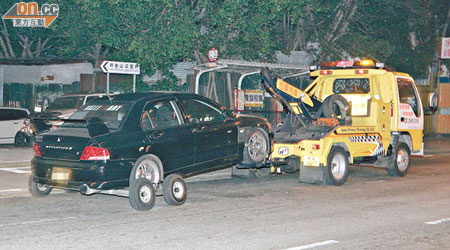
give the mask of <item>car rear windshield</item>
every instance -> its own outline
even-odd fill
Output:
[[[129,103],[113,104],[110,103],[106,104],[88,104],[82,107],[71,116],[70,119],[87,119],[92,117],[96,117],[102,120],[106,125],[110,129],[118,129],[125,118],[127,113],[131,106],[131,104]]]
[[[56,98],[53,102],[49,104],[48,109],[54,110],[69,109],[74,109],[78,108],[83,105],[84,96],[67,96],[65,97],[60,97]]]

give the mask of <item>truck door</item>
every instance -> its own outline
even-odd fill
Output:
[[[414,87],[412,79],[400,77],[397,77],[398,93],[399,112],[398,121],[398,127],[400,130],[405,129],[410,130],[412,129],[423,130],[423,123],[422,106],[421,101]]]

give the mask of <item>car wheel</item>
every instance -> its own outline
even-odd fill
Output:
[[[164,199],[168,205],[173,206],[179,206],[185,203],[185,202],[187,198],[187,189],[186,184],[182,176],[181,176],[177,174],[172,174],[170,175],[164,179],[163,184],[163,189],[162,187],[163,195]]]
[[[139,211],[147,211],[153,208],[155,201],[155,192],[153,184],[150,180],[144,178],[140,179],[137,179],[129,189],[129,202],[133,208]]]
[[[349,170],[349,164],[347,155],[344,149],[340,147],[333,147],[330,152],[327,161],[327,165],[325,169],[325,178],[326,184],[331,185],[339,186],[345,183],[348,176]]]
[[[162,163],[155,157],[151,155],[144,155],[137,160],[130,174],[129,185],[131,188],[136,180],[144,178],[147,179],[158,188],[161,182],[161,178],[162,174],[160,166]]]
[[[385,169],[387,170],[387,171],[390,176],[398,177],[402,177],[406,175],[407,172],[409,167],[410,157],[410,151],[408,146],[404,143],[399,143],[396,150],[394,157],[392,158],[392,162],[389,164],[394,165]]]
[[[52,189],[52,187],[48,186],[49,185],[37,183],[34,179],[34,175],[30,175],[28,179],[28,187],[29,193],[35,197],[43,197],[47,196],[51,193]]]
[[[243,159],[244,163],[262,163],[266,158],[268,154],[269,150],[269,140],[268,136],[266,132],[260,129],[253,129],[245,145],[243,153]]]
[[[28,136],[24,133],[22,132],[18,132],[15,137],[14,145],[17,147],[22,147],[29,146],[30,144],[30,140]]]

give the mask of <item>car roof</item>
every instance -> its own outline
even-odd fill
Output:
[[[154,99],[167,97],[171,97],[175,96],[183,99],[190,96],[200,96],[195,94],[178,92],[166,91],[152,91],[150,92],[126,93],[124,94],[117,94],[109,96],[110,99],[116,101],[125,101],[136,102],[143,99],[147,99],[149,98]],[[101,98],[101,100],[108,99],[107,95],[106,97]]]
[[[18,110],[27,111],[25,112],[29,113],[28,109],[15,107],[0,107],[0,109],[5,109]]]
[[[72,93],[68,94],[65,94],[58,97],[76,97],[81,96],[79,97],[92,96],[102,96],[107,94],[105,93]]]

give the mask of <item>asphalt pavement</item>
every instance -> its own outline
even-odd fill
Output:
[[[348,181],[341,187],[312,185],[299,183],[296,174],[283,174],[260,179],[247,179],[231,178],[229,169],[198,176],[188,179],[188,201],[180,207],[170,207],[158,196],[155,206],[151,211],[139,212],[132,209],[127,198],[105,195],[82,196],[78,193],[68,193],[55,189],[50,196],[43,198],[30,197],[26,190],[26,183],[29,173],[29,164],[20,162],[31,158],[31,148],[18,150],[19,162],[15,162],[13,149],[1,147],[0,151],[3,162],[0,168],[0,249],[206,249],[406,249],[450,249],[450,138],[426,138],[425,157],[412,159],[408,176],[401,178],[389,177],[384,169],[363,166],[351,167]]]

